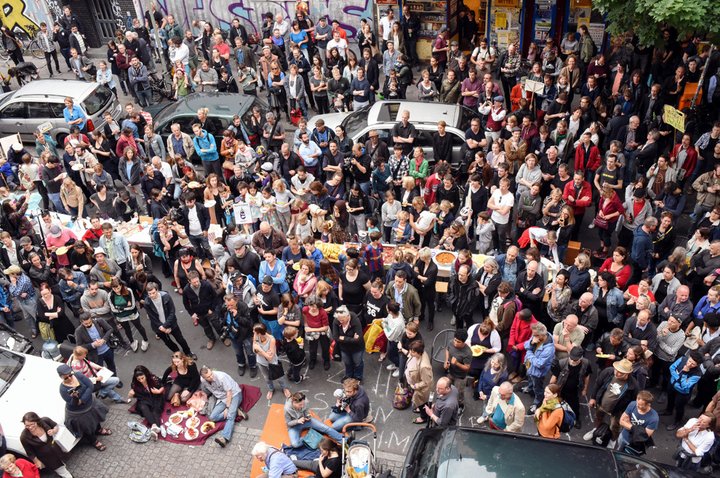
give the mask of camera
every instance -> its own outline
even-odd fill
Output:
[[[336,399],[340,401],[340,406],[333,406],[332,411],[336,413],[342,413],[349,404],[349,399],[345,393],[343,389],[336,389],[333,394]]]

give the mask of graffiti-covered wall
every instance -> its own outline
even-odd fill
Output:
[[[243,25],[250,31],[261,32],[262,16],[265,12],[280,13],[287,17],[292,19],[295,15],[296,0],[275,1],[263,0],[155,0],[163,14],[172,13],[185,28],[189,27],[193,20],[198,19],[208,21],[214,26],[228,28],[231,20],[235,17],[240,18]],[[316,19],[322,15],[327,15],[332,19],[337,19],[353,38],[359,29],[361,18],[372,18],[372,0],[309,0],[311,18]],[[135,0],[142,10],[146,10],[150,4],[150,0]]]
[[[3,25],[16,31],[21,30],[29,34],[33,31],[38,29],[41,22],[52,24],[53,18],[48,12],[56,8],[59,10],[58,0],[0,0],[0,21]]]

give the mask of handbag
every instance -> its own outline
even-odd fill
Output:
[[[317,450],[319,446],[320,441],[323,439],[323,435],[314,429],[310,428],[305,436],[302,441],[307,447],[313,450]]]
[[[593,223],[595,226],[601,229],[607,230],[609,226],[609,225],[608,221],[604,218],[600,218],[599,216],[595,216]]]
[[[395,389],[392,406],[396,409],[401,410],[407,409],[410,405],[413,394],[413,390],[409,387],[402,384],[398,384]]]
[[[269,379],[273,381],[283,377],[285,373],[283,368],[282,363],[279,362],[275,364],[269,364],[268,369],[269,367]]]

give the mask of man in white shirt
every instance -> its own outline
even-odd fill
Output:
[[[308,173],[305,167],[301,165],[297,168],[296,173],[291,179],[291,192],[295,195],[306,201],[309,201],[311,194],[309,188],[310,184],[316,179],[313,175]]]
[[[201,387],[209,396],[212,395],[216,400],[214,407],[207,418],[212,421],[225,421],[223,430],[220,437],[215,438],[215,442],[224,448],[232,438],[236,415],[239,414],[245,421],[248,417],[243,410],[239,408],[242,401],[242,392],[237,382],[226,373],[218,371],[214,371],[207,366],[203,366],[200,371],[201,377]]]
[[[676,437],[681,439],[681,448],[683,450],[679,452],[676,465],[682,469],[694,471],[699,471],[701,462],[703,457],[711,448],[715,439],[713,431],[717,422],[713,414],[705,412],[697,418],[692,418],[681,428],[676,431]]]
[[[327,44],[327,54],[329,58],[330,53],[333,48],[337,48],[339,53],[341,57],[345,60],[347,59],[347,54],[348,44],[346,40],[341,38],[340,32],[336,31],[333,34],[333,38]]]
[[[382,17],[379,22],[379,30],[378,34],[381,36],[382,42],[382,49],[383,53],[386,50],[387,46],[386,44],[392,30],[392,26],[395,21],[394,17],[394,13],[392,8],[388,8],[386,12],[386,16]]]
[[[514,205],[514,195],[509,191],[510,185],[510,180],[506,178],[502,178],[499,182],[499,188],[493,192],[488,202],[488,208],[492,210],[491,219],[495,226],[497,237],[497,249],[504,252],[510,242],[510,222],[511,212]]]

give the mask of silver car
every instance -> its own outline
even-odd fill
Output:
[[[410,121],[416,128],[418,135],[414,142],[415,146],[421,146],[425,152],[425,156],[432,164],[434,160],[433,149],[433,133],[437,131],[437,124],[441,119],[447,123],[446,132],[452,138],[452,164],[459,164],[462,159],[462,147],[465,142],[465,132],[470,126],[471,118],[479,116],[476,112],[466,107],[454,104],[449,104],[400,100],[385,100],[376,102],[371,106],[349,113],[334,113],[315,116],[308,121],[308,128],[312,129],[318,119],[323,119],[326,126],[334,130],[337,125],[343,125],[346,131],[346,135],[356,143],[361,142],[363,145],[368,138],[368,133],[372,130],[378,131],[378,135],[391,149],[393,144],[391,132],[394,125],[400,121],[402,111],[408,110],[410,114]]]
[[[45,123],[51,124],[50,135],[61,145],[69,132],[69,127],[63,118],[64,98],[70,97],[83,109],[88,119],[87,128],[88,132],[103,127],[105,123],[102,115],[109,109],[115,119],[121,118],[121,106],[112,91],[103,85],[75,80],[49,80],[34,80],[15,91],[0,95],[0,137],[19,133],[24,143],[34,144],[34,132]]]

